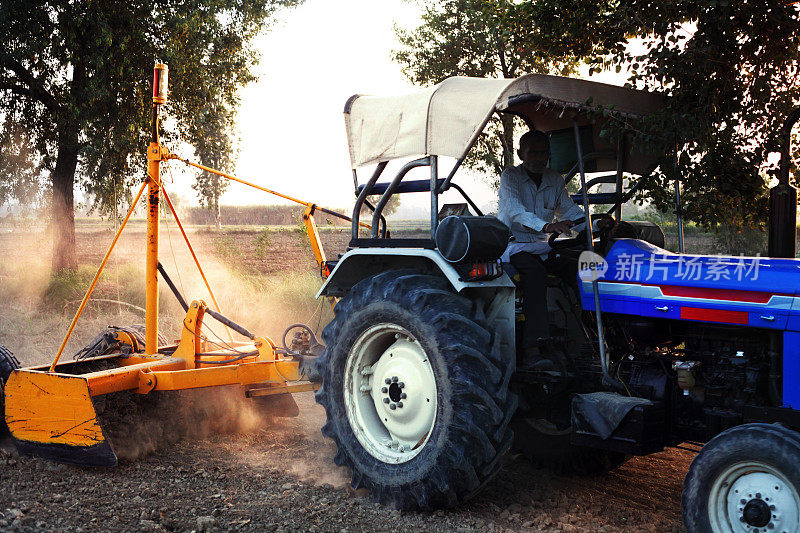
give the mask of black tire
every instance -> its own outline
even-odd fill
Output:
[[[514,432],[514,440],[513,451],[526,457],[535,468],[546,469],[560,476],[574,476],[581,477],[602,474],[620,466],[629,458],[622,453],[584,447],[571,444],[569,429],[560,431],[546,420],[515,418],[511,426]]]
[[[321,433],[334,441],[338,449],[334,460],[337,465],[346,465],[352,472],[352,488],[368,488],[374,501],[400,509],[427,509],[453,506],[472,496],[499,471],[501,457],[510,447],[512,439],[509,423],[516,406],[516,397],[507,387],[515,366],[513,354],[502,354],[495,348],[495,339],[479,308],[467,298],[457,295],[444,278],[408,271],[389,271],[361,281],[336,306],[334,319],[321,334],[327,346],[317,363],[323,381],[315,400],[325,408],[327,419]],[[437,388],[435,418],[426,441],[412,459],[398,464],[385,462],[371,453],[359,442],[349,421],[344,398],[345,365],[353,345],[366,330],[380,324],[392,324],[403,328],[416,339],[430,363]]]
[[[12,371],[20,367],[19,361],[15,358],[10,350],[0,345],[0,438],[8,437],[10,433],[5,422],[4,399],[4,385]]]
[[[800,437],[796,432],[775,424],[756,423],[737,426],[721,433],[707,443],[693,461],[685,479],[682,499],[684,523],[689,533],[701,533],[734,530],[729,524],[741,527],[743,518],[751,522],[748,531],[796,533],[800,530],[797,520],[800,513]],[[774,485],[783,489],[782,496],[770,486],[763,490],[759,480],[748,482],[746,475],[762,471],[775,479],[784,478]],[[737,509],[733,517],[720,502],[723,496],[726,501],[733,501]],[[794,518],[787,521],[790,507],[794,508]],[[786,495],[791,496],[790,500],[785,500]]]

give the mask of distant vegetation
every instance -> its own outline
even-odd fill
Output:
[[[302,218],[304,207],[300,206],[230,206],[222,205],[220,208],[222,225],[296,225]],[[216,222],[214,210],[201,207],[186,207],[181,210],[184,223],[195,225],[214,225]],[[318,225],[322,227],[334,224],[339,225],[350,224],[345,221],[317,211],[314,216]]]

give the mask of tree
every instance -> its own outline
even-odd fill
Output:
[[[510,0],[425,0],[420,2],[422,13],[420,26],[412,30],[395,28],[402,47],[393,53],[393,58],[403,66],[403,72],[412,82],[423,85],[433,85],[451,76],[465,76],[513,78],[531,72],[557,73],[563,75],[572,74],[579,58],[574,48],[553,40],[548,33],[528,25],[529,11],[527,3]],[[498,176],[503,169],[514,164],[514,118],[508,114],[493,119],[465,161],[467,166]]]
[[[397,212],[401,204],[401,194],[393,194],[387,202],[382,211],[382,215],[387,217]],[[373,212],[366,204],[362,205],[360,214],[361,220],[371,220]],[[376,206],[381,197],[380,195],[372,195],[367,197],[367,200],[374,206]]]
[[[195,123],[197,130],[195,148],[202,164],[229,173],[233,173],[235,169],[235,152],[232,139],[229,133],[234,128],[234,113],[228,109],[211,111],[201,111],[199,118]],[[216,228],[221,230],[221,213],[219,200],[229,182],[216,175],[203,170],[192,187],[197,191],[203,206],[212,209],[215,215]]]
[[[799,66],[800,62],[800,21],[797,4],[773,0],[730,2],[723,0],[657,2],[646,0],[632,0],[619,5],[611,3],[594,53],[588,56],[595,66],[628,67],[631,72],[629,84],[636,87],[663,92],[669,96],[661,114],[649,121],[640,137],[650,137],[670,131],[676,135],[680,156],[678,170],[684,185],[683,202],[686,216],[706,226],[719,223],[735,227],[762,225],[767,218],[767,153],[778,150],[778,133],[787,113],[800,102]],[[673,164],[665,162],[647,183],[648,195],[659,208],[669,208],[672,203]],[[645,38],[646,51],[638,53],[625,45],[631,33]],[[575,36],[597,26],[596,22],[585,20],[573,28]],[[551,3],[568,10],[570,2],[557,0]]]
[[[54,241],[53,268],[75,268],[74,187],[79,185],[96,199],[97,208],[110,213],[115,191],[123,197],[133,179],[142,177],[145,168],[142,153],[149,140],[150,98],[153,62],[158,59],[169,64],[172,98],[165,112],[176,119],[173,129],[165,132],[165,140],[181,139],[197,146],[207,117],[234,108],[238,101],[237,88],[254,79],[250,71],[258,59],[249,43],[278,7],[295,4],[296,0],[54,0],[50,1],[4,0],[0,5],[0,115],[4,120],[4,130],[23,127],[35,150],[38,169],[49,173],[52,186],[52,224],[58,231]],[[217,124],[225,124],[225,119],[215,118]]]
[[[683,190],[683,215],[707,227],[720,222],[736,227],[761,225],[766,219],[767,174],[772,170],[766,154],[777,150],[779,128],[789,110],[800,103],[800,20],[797,3],[780,1],[674,0],[600,0],[592,3],[575,0],[537,0],[515,3],[505,0],[470,1],[444,0],[428,3],[420,30],[399,34],[406,49],[396,55],[413,81],[426,84],[454,74],[486,76],[494,72],[483,66],[492,64],[481,50],[490,50],[491,35],[507,35],[501,42],[513,42],[514,36],[537,36],[523,54],[536,57],[539,64],[524,64],[510,74],[517,75],[559,65],[572,65],[579,59],[591,64],[590,72],[604,70],[629,71],[629,86],[665,93],[668,97],[661,112],[642,123],[632,141],[638,148],[675,143],[680,154],[677,174],[668,156],[646,182],[641,195],[660,209],[674,209],[674,178],[681,175]],[[497,169],[498,165],[484,146],[478,155]],[[630,46],[635,36],[644,47]],[[492,18],[492,14],[505,13],[509,16]],[[476,21],[471,27],[464,20]],[[614,136],[613,127],[605,132]]]

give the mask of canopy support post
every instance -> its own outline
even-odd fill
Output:
[[[594,253],[594,248],[592,227],[588,201],[588,192],[586,186],[586,179],[583,161],[582,146],[580,135],[580,131],[577,119],[573,119],[573,126],[579,170],[583,195],[583,205],[585,213],[585,229],[587,236],[587,250]],[[617,383],[610,375],[608,369],[608,362],[604,334],[600,302],[599,293],[599,284],[597,279],[593,279],[592,283],[599,348],[601,366],[604,377],[611,385]]]
[[[431,222],[431,239],[434,240],[436,232],[438,220],[438,156],[434,155],[430,155],[430,181],[431,203],[431,212],[430,216]]]
[[[396,176],[388,186],[375,207],[372,220],[372,238],[379,238],[380,219],[384,208],[406,174],[414,168],[431,165],[431,161],[430,157],[423,157],[407,163],[402,167]],[[360,201],[365,192],[372,189],[375,183],[371,180],[362,191],[358,201]],[[385,163],[380,163],[378,169],[381,164],[385,165]]]
[[[369,194],[372,188],[379,178],[379,177],[389,162],[381,162],[376,167],[372,175],[365,185],[361,192],[358,196],[352,214],[352,222],[351,239],[358,239],[359,235],[359,224],[360,212],[362,207],[366,201],[366,198]]]

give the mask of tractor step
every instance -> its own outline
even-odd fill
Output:
[[[665,411],[663,403],[607,392],[596,392],[588,394],[576,394],[572,401],[572,424],[571,443],[577,445],[634,455],[646,455],[662,451],[664,446]]]

